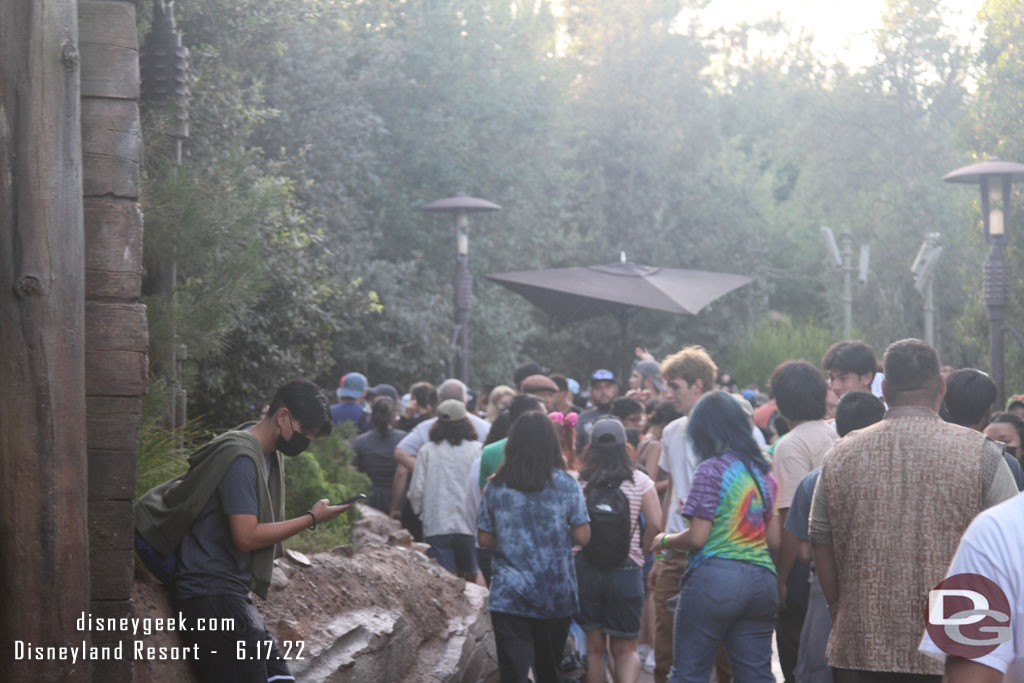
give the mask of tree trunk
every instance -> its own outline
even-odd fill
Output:
[[[80,646],[90,633],[77,631],[76,622],[89,606],[84,344],[84,261],[77,19],[74,0],[38,0],[0,3],[0,251],[0,480],[5,488],[0,500],[0,643],[9,654],[19,640],[34,647]],[[90,663],[17,658],[12,652],[2,678],[13,681],[88,681],[92,670]]]

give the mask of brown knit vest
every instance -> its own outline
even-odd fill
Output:
[[[943,664],[917,652],[923,632],[928,592],[943,579],[963,532],[982,508],[982,456],[985,437],[978,432],[946,423],[933,413],[929,416],[889,416],[878,424],[849,435],[830,452],[823,469],[822,482],[826,489],[840,592],[839,607],[828,646],[829,664],[840,668],[942,675]]]

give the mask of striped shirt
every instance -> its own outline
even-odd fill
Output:
[[[630,541],[630,548],[628,559],[642,567],[644,563],[643,554],[640,546],[641,538],[641,525],[637,522],[642,505],[642,497],[648,491],[654,488],[654,483],[648,475],[639,470],[634,470],[632,481],[624,480],[620,485],[620,489],[625,495],[629,503],[632,534]]]

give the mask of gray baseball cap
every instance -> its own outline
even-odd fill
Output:
[[[605,417],[598,420],[594,423],[593,430],[591,434],[591,443],[598,445],[615,445],[620,446],[625,444],[627,439],[626,435],[626,431],[623,425],[617,418],[611,417]]]

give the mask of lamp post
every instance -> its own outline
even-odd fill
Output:
[[[472,305],[472,277],[468,265],[468,249],[469,231],[468,214],[472,212],[495,211],[500,210],[500,206],[487,200],[471,197],[460,192],[451,197],[435,201],[423,207],[423,211],[453,213],[456,242],[456,268],[454,282],[455,329],[453,339],[457,354],[454,371],[455,377],[468,384],[469,328],[469,316]]]
[[[940,233],[930,232],[926,236],[911,266],[911,271],[915,279],[915,286],[922,295],[924,302],[924,339],[930,345],[935,346],[934,337],[934,309],[933,286],[935,270],[939,259],[945,248],[939,244]]]
[[[989,320],[989,342],[990,374],[997,388],[997,405],[1001,405],[1004,398],[1003,338],[1005,314],[1009,299],[1009,268],[1005,257],[1006,231],[1011,205],[1011,183],[1024,180],[1024,165],[992,158],[984,162],[960,168],[949,173],[943,177],[944,181],[980,185],[983,222],[986,243],[990,248],[983,270],[984,298]]]

